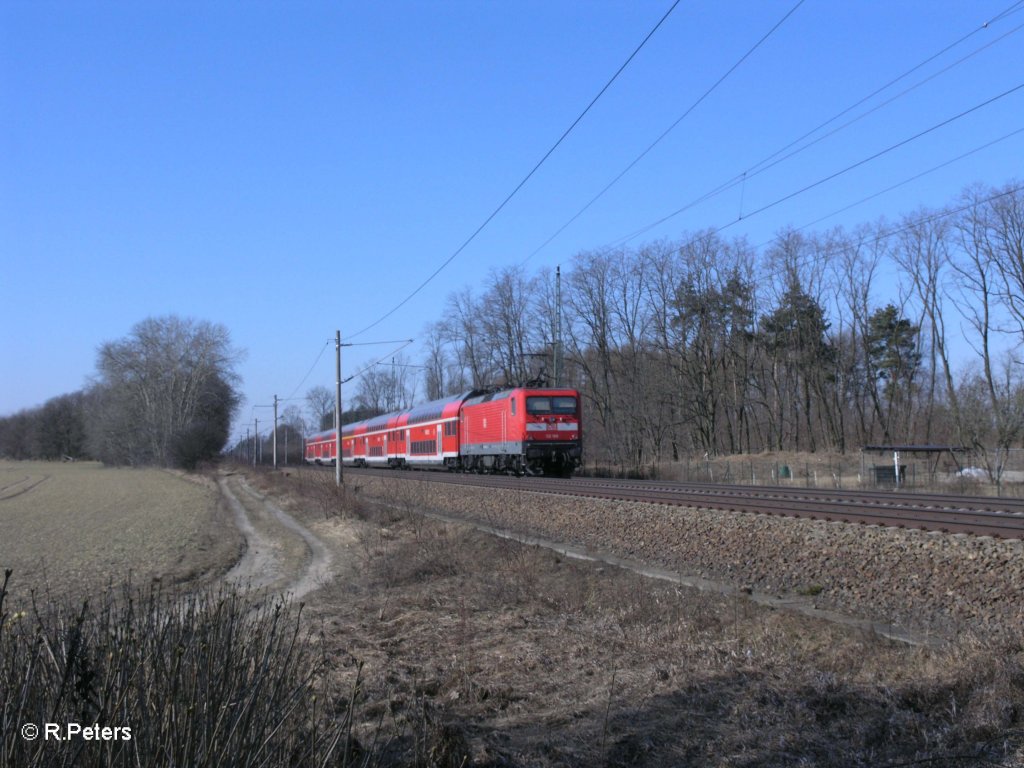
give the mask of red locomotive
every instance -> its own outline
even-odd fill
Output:
[[[342,461],[344,466],[371,466],[401,468],[423,468],[568,476],[580,465],[582,429],[579,392],[571,389],[518,387],[509,389],[473,391],[342,426]],[[336,448],[336,432],[332,429],[311,436],[306,445],[305,459],[308,463],[334,464]]]

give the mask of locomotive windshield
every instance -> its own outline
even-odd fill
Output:
[[[526,398],[527,412],[532,415],[567,414],[575,414],[577,409],[577,402],[574,396],[531,396]]]

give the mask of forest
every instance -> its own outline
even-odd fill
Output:
[[[971,187],[942,209],[920,209],[894,222],[880,221],[849,230],[783,231],[762,248],[712,230],[686,234],[675,240],[577,253],[560,275],[547,268],[531,275],[522,266],[495,270],[479,291],[466,288],[448,296],[443,317],[426,328],[423,365],[383,367],[360,381],[356,403],[361,412],[379,412],[483,385],[524,382],[538,377],[580,390],[586,403],[587,458],[636,469],[693,456],[783,451],[852,452],[868,444],[913,443],[963,446],[990,458],[1021,444],[1024,421],[1024,383],[1020,355],[1024,334],[1024,185],[1014,180],[1000,188]]]
[[[414,363],[404,356],[360,375],[343,417],[356,419],[479,387],[540,381],[578,388],[584,400],[586,459],[634,471],[688,458],[769,452],[846,453],[877,444],[950,445],[969,449],[991,468],[1024,440],[1024,182],[1012,181],[999,188],[970,187],[948,205],[848,229],[786,230],[762,246],[711,229],[685,234],[677,239],[577,253],[564,268],[528,272],[524,265],[493,270],[482,285],[449,294],[441,318],[429,324],[420,338],[422,358]],[[94,386],[0,420],[0,455],[16,458],[89,455],[113,463],[195,464],[223,447],[239,398],[234,366],[239,357],[224,328],[171,317],[144,320],[127,339],[101,346]],[[293,404],[282,413],[289,454],[299,460],[302,435],[333,424],[333,391],[318,385],[307,394],[308,418]]]
[[[97,352],[96,373],[89,385],[81,390],[50,399],[40,407],[23,410],[0,420],[0,457],[16,459],[74,460],[92,458],[113,466],[174,466],[190,469],[217,456],[228,439],[231,421],[241,400],[235,367],[243,354],[232,346],[227,328],[216,324],[171,315],[148,318],[136,324],[125,338],[102,343]]]

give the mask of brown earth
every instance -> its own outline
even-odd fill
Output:
[[[94,463],[22,462],[0,461],[0,570],[12,568],[11,595],[15,597],[48,590],[54,597],[70,596],[80,600],[99,593],[108,583],[119,584],[128,579],[141,586],[152,581],[174,584],[208,580],[220,575],[239,554],[242,540],[223,506],[215,485],[207,479],[152,469],[114,469]]]
[[[245,587],[286,594],[294,601],[321,587],[329,579],[332,553],[323,542],[281,508],[271,499],[255,490],[241,474],[227,473],[216,478],[223,498],[232,512],[236,526],[245,539],[245,548],[241,557],[225,575],[223,580]]]
[[[724,766],[1016,765],[1024,765],[1024,636],[996,640],[968,631],[939,648],[891,642],[872,633],[754,603],[739,594],[712,594],[654,581],[617,568],[572,560],[555,552],[484,534],[468,526],[424,518],[422,496],[378,489],[351,477],[349,491],[338,494],[328,473],[293,471],[251,479],[335,551],[334,580],[307,596],[307,615],[319,622],[333,673],[324,683],[328,696],[356,695],[358,744],[382,764],[519,766],[664,765]],[[478,517],[488,519],[489,507],[481,503]]]
[[[416,473],[352,475],[353,486],[407,508],[440,509],[450,516],[511,533],[564,544],[607,561],[660,569],[667,576],[725,591],[747,590],[754,598],[814,610],[829,610],[910,637],[954,637],[963,630],[1016,635],[1024,624],[1024,540],[1000,539],[736,512],[491,489],[426,482]]]
[[[771,766],[1024,765],[1024,634],[995,639],[969,631],[939,648],[895,643],[858,629],[756,604],[739,594],[711,594],[648,579],[621,569],[569,559],[559,554],[422,516],[422,497],[386,491],[337,492],[328,472],[294,471],[185,479],[171,474],[19,464],[0,475],[0,564],[14,562],[24,577],[42,577],[34,561],[61,562],[57,583],[69,594],[127,571],[147,580],[227,577],[303,598],[305,621],[316,627],[329,670],[318,685],[335,710],[355,706],[356,716],[347,754],[367,765],[478,766]]]

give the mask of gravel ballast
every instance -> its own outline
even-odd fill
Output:
[[[407,477],[360,477],[350,483],[363,495],[414,510],[429,509],[525,536],[537,537],[719,583],[752,593],[813,601],[814,606],[853,617],[895,625],[919,635],[953,636],[965,630],[1001,634],[1020,631],[1024,621],[1024,542],[744,513],[608,500],[575,498],[538,492],[487,489],[428,482]]]

